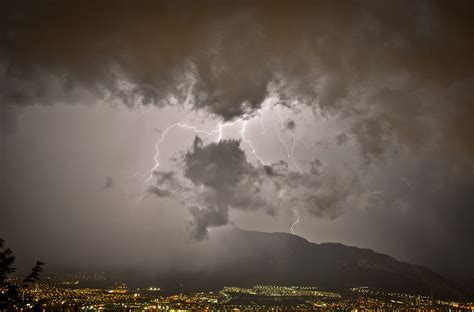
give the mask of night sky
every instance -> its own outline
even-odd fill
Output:
[[[186,257],[206,257],[202,247],[223,229],[232,227],[267,232],[293,232],[313,242],[337,242],[387,253],[400,260],[423,265],[454,279],[474,276],[474,102],[474,1],[65,1],[2,1],[0,8],[0,94],[1,182],[0,235],[14,251],[21,268],[40,258],[48,269],[141,266],[171,266]]]

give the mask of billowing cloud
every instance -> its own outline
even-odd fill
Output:
[[[309,165],[309,170],[302,172],[288,170],[287,166],[280,164],[274,165],[272,173],[270,176],[277,189],[284,190],[284,197],[285,205],[298,209],[307,214],[312,216],[333,219],[341,215],[344,211],[350,207],[360,206],[367,208],[374,205],[376,201],[368,202],[368,190],[360,180],[358,173],[355,172],[348,166],[341,168],[325,166],[320,160],[316,158]]]
[[[206,237],[208,227],[223,225],[228,223],[229,208],[248,210],[256,209],[270,204],[266,201],[262,192],[263,183],[258,170],[249,163],[243,150],[239,146],[241,141],[227,140],[209,144],[204,146],[201,140],[197,136],[192,150],[184,156],[184,176],[190,180],[199,192],[195,199],[198,205],[190,209],[193,220],[191,224],[191,234],[198,239]]]
[[[183,161],[183,178],[180,183],[176,179],[176,175],[171,172],[155,172],[154,174],[157,178],[156,185],[150,188],[150,192],[160,197],[168,197],[181,198],[186,197],[192,219],[190,223],[190,235],[196,239],[202,239],[207,237],[209,227],[221,226],[229,223],[229,208],[250,210],[269,205],[261,194],[262,180],[259,174],[259,170],[249,163],[244,152],[240,147],[240,141],[234,140],[225,140],[215,143],[204,145],[200,138],[196,137],[191,150],[185,154]],[[183,185],[191,183],[192,188],[186,192]],[[173,192],[178,188],[180,192]]]
[[[453,6],[441,2],[421,1],[414,3],[399,2],[388,5],[367,1],[362,6],[357,2],[334,3],[307,1],[294,5],[286,2],[260,1],[249,3],[229,3],[218,5],[211,1],[197,4],[185,3],[146,2],[137,7],[133,2],[122,2],[111,7],[104,3],[75,1],[50,5],[22,1],[6,4],[1,16],[3,44],[0,52],[0,102],[4,105],[21,105],[82,102],[97,98],[117,101],[131,107],[150,104],[159,105],[190,103],[193,108],[206,111],[226,121],[255,113],[268,94],[270,85],[276,83],[282,103],[291,106],[298,102],[307,105],[324,114],[336,114],[361,120],[353,129],[365,155],[378,155],[386,142],[371,131],[388,127],[405,143],[412,143],[411,131],[424,131],[418,123],[420,118],[428,119],[446,111],[446,107],[420,104],[419,98],[426,89],[442,98],[454,83],[471,79],[474,68],[472,34],[472,4],[468,1],[457,1]],[[454,111],[460,112],[468,108],[460,101]],[[416,120],[412,118],[412,112],[418,112]]]

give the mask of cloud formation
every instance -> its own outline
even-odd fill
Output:
[[[191,181],[195,188],[194,206],[190,208],[192,218],[190,231],[193,237],[200,239],[207,237],[207,229],[212,226],[226,225],[229,221],[229,208],[245,210],[257,209],[269,205],[262,193],[263,181],[259,174],[258,170],[249,163],[243,150],[239,146],[241,141],[231,140],[226,140],[206,145],[196,136],[192,150],[187,153],[184,158],[184,176]]]
[[[217,4],[213,1],[194,3],[186,1],[171,2],[144,1],[139,7],[132,2],[119,2],[112,7],[106,3],[75,1],[66,3],[52,1],[50,5],[21,1],[7,3],[1,14],[3,44],[0,48],[0,101],[3,106],[21,106],[35,104],[86,102],[96,98],[106,99],[133,107],[140,105],[181,105],[189,102],[194,109],[203,110],[226,121],[255,113],[268,95],[270,85],[277,84],[281,103],[294,107],[296,103],[309,105],[322,114],[335,114],[358,121],[351,131],[366,156],[378,156],[387,144],[385,140],[388,135],[405,144],[416,144],[413,133],[431,132],[421,120],[432,119],[450,141],[456,118],[468,112],[473,100],[465,99],[473,80],[472,5],[471,1],[457,1],[453,4],[435,1],[400,2],[383,5],[375,1],[351,1],[345,2],[301,1],[296,5],[283,1],[230,2]],[[429,91],[432,97],[455,103],[448,109],[444,103],[435,104],[424,96]],[[10,119],[10,109],[2,110],[2,119]],[[462,138],[457,147],[469,149]],[[440,115],[446,116],[448,110],[452,114],[447,120],[440,120]],[[453,87],[460,93],[451,99]]]
[[[159,197],[186,198],[185,204],[190,206],[191,221],[189,230],[192,237],[199,240],[207,237],[209,228],[229,224],[229,213],[231,209],[251,211],[259,209],[272,216],[292,207],[299,209],[302,213],[323,218],[337,218],[347,207],[361,204],[364,208],[373,205],[362,186],[356,173],[349,168],[328,168],[315,158],[309,165],[309,172],[297,172],[289,170],[287,162],[281,161],[270,165],[256,166],[248,162],[246,153],[241,149],[239,140],[223,140],[216,143],[204,144],[200,138],[196,137],[192,147],[183,157],[182,164],[183,172],[178,173],[155,171],[156,184],[149,189],[150,193]]]

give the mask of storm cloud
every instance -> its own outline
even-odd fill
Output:
[[[139,105],[181,105],[186,102],[226,121],[255,113],[268,94],[269,85],[276,84],[282,103],[292,106],[297,102],[311,106],[324,114],[337,114],[359,120],[353,131],[366,155],[380,154],[385,136],[391,134],[404,143],[412,143],[412,131],[423,132],[424,125],[418,125],[420,119],[435,118],[449,110],[451,118],[438,121],[447,137],[454,133],[453,118],[468,112],[473,100],[463,98],[473,80],[472,3],[468,1],[457,1],[453,4],[434,1],[401,2],[386,4],[369,1],[351,1],[332,3],[321,1],[302,1],[295,5],[282,1],[231,2],[221,3],[210,1],[195,3],[189,1],[167,2],[144,1],[137,5],[127,2],[110,4],[84,1],[36,3],[29,1],[7,2],[2,13],[2,41],[0,61],[1,106],[83,102],[97,97],[132,107]],[[418,99],[423,92],[431,92],[433,99],[452,97],[453,87],[458,95],[454,107],[446,108],[444,103],[424,103]],[[3,118],[11,118],[2,110]],[[467,145],[461,142],[457,146],[463,148]]]
[[[239,146],[241,141],[233,140],[227,140],[209,144],[204,146],[200,138],[196,137],[192,150],[187,153],[184,158],[184,176],[191,181],[195,189],[195,195],[192,202],[199,204],[190,208],[192,218],[190,230],[192,237],[199,239],[207,237],[207,231],[209,227],[229,224],[229,209],[253,210],[270,205],[261,194],[263,183],[258,170],[248,162],[244,151]]]
[[[170,215],[189,219],[187,231],[198,241],[209,236],[209,229],[232,223],[232,213],[263,213],[272,220],[294,208],[310,220],[329,220],[378,230],[370,239],[359,232],[357,243],[385,247],[403,256],[457,274],[463,270],[474,276],[474,267],[460,256],[442,260],[443,256],[461,251],[468,256],[474,253],[469,233],[472,224],[474,201],[469,191],[474,185],[474,108],[472,88],[474,84],[474,1],[294,1],[133,1],[35,1],[21,0],[4,2],[0,11],[0,117],[2,172],[3,229],[23,228],[41,217],[36,214],[46,210],[45,222],[56,216],[67,225],[71,213],[87,227],[95,212],[108,221],[120,199],[102,212],[103,195],[88,196],[99,189],[110,196],[131,185],[122,175],[149,168],[156,137],[143,135],[151,128],[163,128],[178,119],[169,109],[202,114],[206,128],[222,122],[249,121],[248,137],[258,148],[252,152],[244,138],[226,137],[220,141],[197,136],[192,144],[184,141],[190,133],[180,134],[164,143],[159,166],[152,174],[153,186],[145,185],[146,200],[153,199],[153,214],[173,199],[180,203],[170,208]],[[150,114],[157,111],[153,125],[138,121],[122,124],[123,114]],[[269,130],[259,138],[251,123],[256,116]],[[255,152],[271,159],[266,166],[254,161]],[[264,114],[284,110],[282,120],[274,116],[276,125]],[[106,113],[83,113],[87,108],[107,106]],[[307,227],[305,233],[319,240],[320,230]],[[296,145],[296,162],[286,154]],[[397,244],[399,234],[407,242],[402,250]],[[281,134],[284,147],[270,135]],[[119,125],[106,135],[107,124]],[[361,221],[344,220],[358,213]],[[138,169],[125,164],[147,163]],[[122,209],[120,216],[126,221],[128,210]],[[346,224],[334,228],[345,234]],[[78,201],[73,206],[63,193]],[[175,162],[166,165],[169,155]],[[180,151],[167,151],[178,146]],[[101,177],[91,182],[100,171]]]

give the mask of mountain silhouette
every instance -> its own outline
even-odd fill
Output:
[[[235,228],[220,233],[215,242],[211,264],[198,270],[171,270],[156,276],[158,282],[170,291],[193,291],[216,290],[226,286],[252,286],[257,284],[313,286],[334,290],[343,290],[351,287],[368,286],[381,291],[397,291],[416,294],[433,295],[444,298],[463,298],[464,294],[461,288],[453,282],[437,274],[425,267],[398,261],[390,256],[365,249],[343,245],[338,243],[312,243],[301,237],[285,233],[268,233],[242,230]]]

